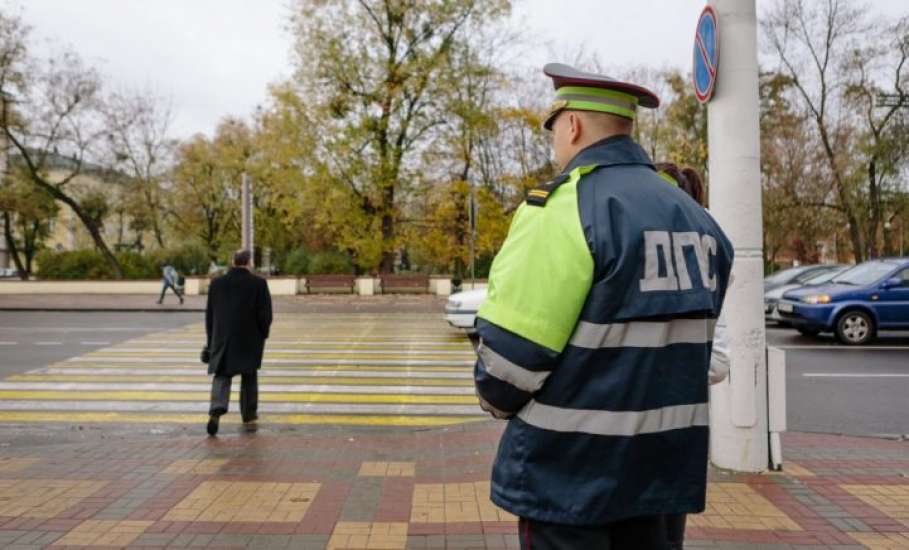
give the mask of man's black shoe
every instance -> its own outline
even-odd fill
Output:
[[[207,426],[207,432],[210,436],[214,436],[217,434],[219,427],[219,417],[212,415],[209,420]]]
[[[253,432],[257,431],[258,427],[258,416],[255,416],[250,419],[243,421],[243,426],[245,431],[249,432]]]

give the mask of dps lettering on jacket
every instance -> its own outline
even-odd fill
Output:
[[[717,250],[717,241],[712,235],[690,232],[644,231],[645,255],[644,277],[640,281],[640,292],[670,291],[689,290],[694,288],[689,272],[685,254],[686,250],[692,250],[696,257],[697,266],[703,288],[713,291],[717,286],[715,261]],[[659,271],[661,257],[666,273],[661,276]],[[711,270],[711,258],[714,264]]]

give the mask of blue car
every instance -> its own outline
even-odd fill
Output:
[[[909,330],[909,258],[887,258],[865,262],[845,271],[834,278],[826,285],[799,289],[786,292],[778,305],[779,316],[804,335],[815,335],[824,332],[833,332],[841,343],[852,345],[862,345],[874,339],[879,330]]]

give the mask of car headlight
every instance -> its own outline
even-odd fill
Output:
[[[828,295],[823,294],[819,295],[812,295],[806,296],[802,298],[802,302],[809,304],[815,305],[820,304],[826,304],[831,302],[831,297]]]
[[[448,307],[452,309],[460,309],[462,304],[458,301],[449,301],[448,303]]]

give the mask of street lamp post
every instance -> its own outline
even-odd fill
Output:
[[[475,285],[476,268],[475,270],[476,258],[476,241],[478,206],[473,185],[471,183],[468,203],[469,231],[469,244],[470,266],[470,273],[471,285]]]
[[[242,223],[241,232],[242,248],[250,251],[251,256],[250,263],[250,268],[255,268],[254,235],[254,217],[253,186],[251,180],[245,171],[241,176],[241,206],[242,210],[241,219]]]

